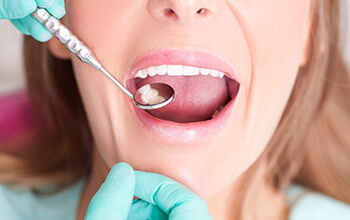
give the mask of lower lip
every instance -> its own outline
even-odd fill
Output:
[[[225,123],[235,108],[237,102],[240,96],[240,89],[236,95],[214,119],[209,120],[200,122],[186,123],[178,123],[157,118],[147,113],[147,112],[136,107],[132,101],[129,102],[140,121],[145,127],[147,131],[152,133],[158,137],[166,142],[171,143],[177,143],[190,144],[195,141],[202,140],[202,141],[218,133],[224,127]]]

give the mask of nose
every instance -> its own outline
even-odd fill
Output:
[[[202,18],[208,18],[214,13],[215,7],[215,0],[149,0],[148,5],[148,10],[152,17],[160,21],[167,22],[190,23],[197,21],[206,20]]]

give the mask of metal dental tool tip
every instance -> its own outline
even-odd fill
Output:
[[[65,26],[57,19],[50,14],[49,12],[42,8],[37,8],[31,15],[36,19],[51,33],[62,43],[67,47],[67,49],[77,56],[80,60],[92,66],[96,69],[100,71],[108,78],[129,97],[133,99],[134,103],[138,108],[146,110],[151,110],[161,108],[167,105],[173,101],[175,93],[172,87],[166,84],[158,83],[148,84],[138,89],[134,95],[128,90],[117,80],[103,68],[101,63],[97,60],[91,50],[85,45]]]

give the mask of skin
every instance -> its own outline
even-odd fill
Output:
[[[125,83],[125,74],[134,59],[146,52],[161,49],[192,49],[206,51],[220,57],[228,62],[236,71],[240,81],[240,92],[236,106],[220,131],[201,140],[190,140],[178,147],[177,142],[162,141],[144,128],[132,110],[129,99],[115,86],[101,74],[68,53],[54,39],[50,43],[50,50],[59,57],[72,59],[75,73],[95,141],[93,169],[82,196],[77,219],[82,219],[91,198],[104,180],[110,168],[116,163],[122,161],[131,164],[135,170],[149,171],[165,175],[181,183],[206,200],[210,213],[214,219],[231,219],[229,210],[235,202],[235,186],[242,178],[245,172],[259,157],[266,147],[277,126],[292,90],[299,67],[307,61],[307,46],[310,29],[310,0],[270,0],[266,1],[244,0],[194,0],[190,1],[170,0],[150,0],[146,1],[112,0],[96,1],[66,0],[67,24],[95,53],[99,59],[118,80]],[[268,194],[270,204],[278,204],[281,196],[270,193],[268,186],[263,186]],[[167,8],[171,8],[175,14],[166,17],[162,12]],[[195,13],[201,8],[206,8],[207,12],[201,15]],[[278,209],[271,205],[276,213]]]

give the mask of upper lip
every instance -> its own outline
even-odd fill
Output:
[[[167,64],[170,65],[181,65],[192,66],[209,69],[214,69],[225,73],[227,77],[239,82],[238,77],[230,64],[229,64],[221,58],[213,55],[207,52],[194,50],[163,50],[157,51],[149,52],[136,59],[131,66],[126,76],[125,81],[134,78],[138,71],[146,68],[150,66],[155,66]]]

